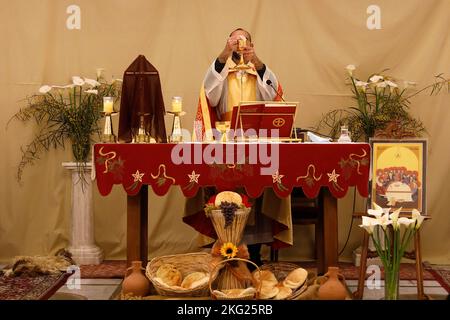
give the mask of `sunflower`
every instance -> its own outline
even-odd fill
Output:
[[[223,244],[220,250],[221,255],[226,258],[228,259],[233,258],[237,255],[238,249],[233,243],[229,242]]]

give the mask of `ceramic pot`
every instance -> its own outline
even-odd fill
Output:
[[[321,300],[345,300],[348,294],[345,285],[341,282],[339,278],[343,279],[345,281],[344,277],[339,273],[339,267],[329,267],[327,272],[323,277],[328,280],[322,283],[318,291],[318,298]]]
[[[148,295],[150,287],[149,281],[146,277],[142,272],[142,270],[146,270],[142,266],[142,261],[132,261],[132,266],[128,268],[126,272],[126,276],[122,284],[122,294],[126,295],[127,294],[131,294],[134,296],[138,296],[142,297]]]

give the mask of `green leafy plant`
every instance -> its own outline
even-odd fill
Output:
[[[379,73],[370,75],[367,81],[361,81],[352,74],[355,68],[352,64],[347,66],[353,99],[356,101],[357,106],[353,106],[346,108],[335,109],[325,113],[317,126],[317,130],[326,129],[331,137],[335,138],[339,136],[341,126],[346,124],[351,133],[353,142],[362,139],[367,140],[378,132],[388,129],[394,125],[396,132],[394,136],[398,138],[409,136],[419,136],[425,132],[425,128],[422,122],[418,119],[412,117],[408,111],[413,97],[424,91],[429,90],[431,95],[438,93],[445,87],[450,93],[450,79],[443,78],[443,74],[435,75],[435,82],[419,90],[415,90],[411,92],[415,85],[415,82],[404,81],[402,86],[391,76],[384,74],[385,70]]]
[[[66,143],[70,142],[74,159],[80,170],[84,170],[85,164],[89,157],[92,143],[101,135],[101,129],[98,122],[103,116],[103,97],[114,97],[116,101],[120,98],[122,81],[118,79],[108,82],[101,76],[101,72],[97,72],[97,80],[73,76],[71,84],[63,86],[54,86],[45,85],[40,88],[39,92],[26,98],[26,106],[21,109],[11,118],[26,123],[33,121],[37,124],[37,131],[30,143],[21,147],[22,155],[17,172],[17,180],[21,181],[25,167],[33,163],[41,157],[44,152],[54,148],[65,148]]]

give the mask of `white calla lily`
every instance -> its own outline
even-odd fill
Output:
[[[83,86],[85,82],[81,77],[77,76],[73,76],[72,79],[74,85],[79,86]]]
[[[396,88],[398,88],[398,85],[395,83],[389,80],[386,80],[385,82],[388,86]]]
[[[374,230],[374,227],[380,223],[377,220],[377,219],[365,216],[362,216],[362,224],[360,225],[359,226],[363,228],[370,234],[372,234]]]
[[[45,94],[49,92],[50,90],[51,92],[52,87],[47,85],[43,85],[45,86],[41,86],[39,89],[39,92],[43,94]]]
[[[97,95],[98,94],[98,90],[94,89],[88,89],[90,90],[85,90],[86,93],[93,94]]]
[[[421,225],[425,218],[425,217],[421,215],[419,211],[417,209],[413,209],[412,212],[412,220],[413,218],[416,222],[415,227],[416,229],[420,228]]]
[[[403,81],[404,90],[405,89],[406,89],[412,86],[416,86],[417,83],[412,81]]]
[[[387,86],[387,85],[386,81],[382,81],[382,82],[377,83],[376,87],[381,88],[386,88]]]
[[[98,78],[99,80],[102,76],[102,74],[105,69],[103,68],[97,68],[96,71],[97,80]]]
[[[98,81],[91,79],[86,78],[84,79],[85,83],[86,83],[92,87],[96,87],[101,85],[100,84]]]
[[[398,219],[398,224],[401,225],[406,225],[404,226],[409,227],[412,223],[414,226],[415,221],[416,220],[404,217],[402,217]]]
[[[374,216],[378,218],[382,216],[384,212],[382,208],[378,209],[368,209],[368,214]]]
[[[350,76],[352,76],[353,72],[356,68],[353,64],[350,64],[346,66],[346,69]]]
[[[392,222],[392,224],[395,230],[397,230],[399,228],[399,224],[398,221],[400,212],[402,208],[398,208],[400,209],[395,210],[389,217]]]
[[[374,75],[368,80],[373,83],[374,83],[384,79],[384,77],[379,75]]]

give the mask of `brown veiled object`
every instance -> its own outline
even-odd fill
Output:
[[[127,69],[124,73],[121,100],[119,124],[118,137],[121,142],[131,142],[133,137],[137,134],[140,126],[140,116],[144,114],[144,124],[145,132],[152,137],[158,142],[167,142],[165,126],[164,120],[165,110],[161,87],[159,73],[155,68],[143,55],[139,55]]]

